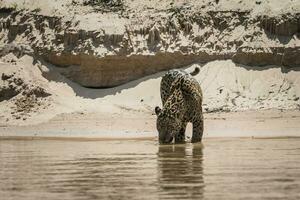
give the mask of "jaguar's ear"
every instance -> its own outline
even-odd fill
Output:
[[[158,105],[157,107],[156,105],[155,110],[156,115],[159,115],[161,113],[161,109]]]

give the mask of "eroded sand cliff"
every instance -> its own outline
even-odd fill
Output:
[[[300,4],[296,1],[287,1],[283,4],[276,1],[213,1],[114,1],[123,3],[120,5],[107,7],[94,1],[58,1],[54,3],[50,1],[4,1],[7,8],[1,8],[1,33],[2,55],[13,45],[22,50],[59,67],[62,74],[83,86],[90,87],[111,87],[167,69],[181,67],[198,62],[204,63],[209,61],[231,59],[236,63],[258,66],[271,65],[277,65],[289,67],[300,67],[299,55],[300,51],[299,39],[300,21]]]

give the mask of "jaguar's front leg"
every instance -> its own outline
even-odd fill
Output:
[[[179,132],[176,134],[175,139],[175,143],[185,143],[185,132],[187,123],[184,123],[181,128]]]
[[[201,142],[203,134],[203,130],[204,126],[203,122],[203,118],[202,114],[196,117],[195,118],[192,123],[193,125],[193,131],[191,143],[192,141],[192,143]]]

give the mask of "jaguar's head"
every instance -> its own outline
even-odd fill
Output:
[[[172,142],[174,137],[175,137],[176,133],[178,133],[181,127],[181,123],[180,120],[171,115],[170,113],[165,110],[158,107],[158,106],[155,108],[155,112],[157,116],[157,120],[156,124],[159,136],[159,143],[162,144],[167,144]]]

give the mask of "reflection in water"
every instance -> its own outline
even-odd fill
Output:
[[[185,198],[198,198],[203,196],[204,187],[202,162],[203,158],[202,145],[184,145],[163,145],[159,146],[158,159],[158,176],[159,190],[160,194],[164,196],[168,196],[173,199],[176,198],[180,199]]]

